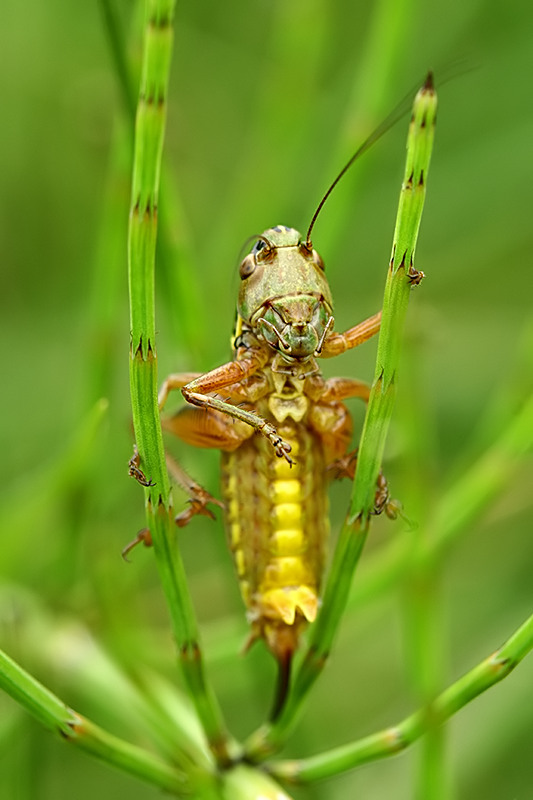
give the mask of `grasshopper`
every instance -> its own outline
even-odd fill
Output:
[[[240,283],[232,360],[206,373],[176,373],[166,378],[159,393],[159,407],[162,412],[171,391],[180,390],[188,405],[171,416],[162,416],[162,427],[185,442],[198,447],[215,448],[222,452],[222,502],[212,496],[171,459],[167,459],[169,471],[190,496],[189,507],[175,518],[178,526],[184,526],[197,514],[214,515],[209,505],[216,504],[224,509],[227,534],[251,628],[250,643],[262,638],[280,666],[281,696],[286,688],[292,658],[306,624],[313,622],[318,613],[329,531],[327,488],[331,479],[355,476],[358,452],[349,450],[352,433],[352,419],[344,401],[351,398],[369,399],[370,385],[352,378],[323,378],[318,359],[335,357],[367,341],[380,330],[381,312],[341,333],[334,330],[333,300],[322,259],[313,246],[310,233],[325,201],[351,164],[405,113],[406,105],[403,101],[360,147],[323,196],[304,238],[294,228],[278,225],[262,232],[240,265]],[[400,504],[391,500],[384,475],[378,474],[374,511],[396,519]],[[137,455],[130,461],[130,474],[144,482]],[[410,283],[419,283],[423,273],[408,274]],[[142,531],[137,540],[150,544],[149,533]]]

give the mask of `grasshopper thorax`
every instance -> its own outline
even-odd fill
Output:
[[[331,291],[324,273],[324,265],[318,253],[305,242],[301,241],[300,232],[282,225],[267,230],[259,236],[250,254],[245,257],[240,266],[241,284],[238,303],[238,312],[244,322],[248,324],[256,336],[282,355],[286,360],[303,362],[320,353],[325,338],[333,324]]]

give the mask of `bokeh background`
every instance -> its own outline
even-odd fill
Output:
[[[361,565],[362,581],[380,554],[404,536],[425,536],[432,507],[495,440],[531,391],[533,336],[531,321],[531,208],[533,119],[531,85],[533,12],[529,3],[490,0],[447,3],[327,0],[260,0],[254,3],[183,0],[177,6],[164,173],[163,243],[158,274],[159,372],[208,369],[228,360],[240,250],[247,237],[279,222],[305,230],[320,195],[360,141],[431,68],[442,78],[437,135],[416,264],[428,277],[413,293],[398,404],[384,465],[394,492],[417,527],[378,520]],[[131,119],[115,63],[105,4],[30,0],[2,8],[0,166],[3,361],[1,433],[0,645],[68,702],[108,728],[135,740],[114,712],[104,681],[109,664],[139,679],[153,670],[176,683],[173,647],[151,552],[139,548],[125,565],[119,552],[143,524],[143,493],[126,475],[132,444],[129,403],[126,238],[129,191]],[[532,612],[532,461],[526,455],[432,571],[428,596],[437,665],[432,680],[443,688],[497,647]],[[420,703],[410,632],[418,600],[402,580],[351,605],[330,665],[314,691],[287,753],[300,756],[354,739],[400,720]],[[364,157],[329,200],[314,232],[336,299],[336,326],[345,329],[379,308],[404,160],[405,119]],[[246,627],[221,524],[198,519],[179,536],[204,637],[209,669],[232,729],[243,736],[264,719],[274,668],[260,646],[240,658]],[[442,798],[529,798],[533,784],[533,661],[530,657],[506,681],[457,714],[445,732],[446,770]],[[153,797],[157,792],[74,751],[2,697],[0,701],[0,796],[10,798]],[[295,794],[299,798],[414,798],[421,752],[418,744],[404,754]],[[112,6],[127,48],[133,86],[139,63],[142,4],[121,1]],[[218,454],[172,447],[194,475],[216,493]],[[326,373],[372,377],[375,344],[326,364]],[[347,486],[332,489],[332,528],[337,530],[347,502]]]

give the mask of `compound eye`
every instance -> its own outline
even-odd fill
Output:
[[[257,240],[252,249],[252,253],[257,263],[266,262],[272,260],[276,250],[275,246],[271,244],[268,240],[261,238]]]
[[[307,243],[300,240],[298,242],[298,249],[301,255],[305,258],[309,260],[313,257],[313,253],[312,248],[308,247]]]
[[[239,271],[241,279],[243,280],[251,276],[254,271],[255,271],[256,265],[254,254],[252,253],[245,257],[240,266]]]
[[[264,240],[260,239],[256,241],[252,249],[252,254],[256,256],[267,246]]]
[[[325,271],[325,265],[321,257],[316,250],[313,250],[313,260],[317,267],[323,271]]]

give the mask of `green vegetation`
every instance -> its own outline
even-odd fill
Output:
[[[531,492],[533,333],[528,288],[531,111],[523,101],[522,75],[527,74],[531,13],[526,5],[508,15],[496,4],[355,4],[314,2],[266,5],[177,4],[158,221],[155,338],[159,368],[136,381],[153,401],[156,386],[170,370],[206,370],[226,360],[236,300],[238,250],[248,236],[278,222],[304,230],[322,191],[353,150],[403,94],[433,66],[439,91],[438,137],[416,266],[429,276],[411,295],[395,410],[385,453],[385,471],[409,521],[374,520],[327,668],[310,693],[283,756],[303,760],[268,762],[275,777],[315,780],[382,757],[426,734],[407,753],[320,784],[287,789],[293,797],[519,797],[531,787],[531,657],[498,687],[460,711],[463,704],[506,675],[531,647]],[[270,778],[242,766],[220,788],[195,715],[184,693],[192,687],[198,715],[214,742],[220,722],[216,696],[229,729],[242,741],[266,718],[274,676],[272,660],[260,646],[238,657],[247,629],[221,525],[201,518],[177,533],[185,575],[171,547],[172,573],[155,547],[170,616],[151,550],[136,549],[124,565],[119,552],[143,524],[141,489],[126,477],[132,442],[128,385],[129,332],[126,273],[134,105],[141,72],[143,8],[122,3],[74,8],[59,1],[5,12],[5,122],[0,133],[5,228],[2,309],[10,368],[4,384],[0,575],[0,646],[13,660],[1,660],[2,685],[41,722],[122,771],[90,760],[42,728],[13,699],[0,695],[0,796],[23,798],[76,797],[153,796],[158,790],[137,777],[171,790],[187,783],[197,797],[237,797],[274,791]],[[382,302],[407,124],[399,123],[343,180],[318,220],[312,239],[324,258],[335,298],[337,327],[341,330],[373,313]],[[327,373],[371,378],[376,345],[370,344],[326,364]],[[171,445],[194,475],[216,495],[217,456]],[[176,596],[187,602],[190,589],[206,665],[187,659],[182,683],[171,630],[180,648],[198,633]],[[332,528],[339,531],[349,501],[346,486],[332,488]],[[468,58],[466,66],[449,65],[457,54]],[[457,76],[440,87],[439,74]]]

